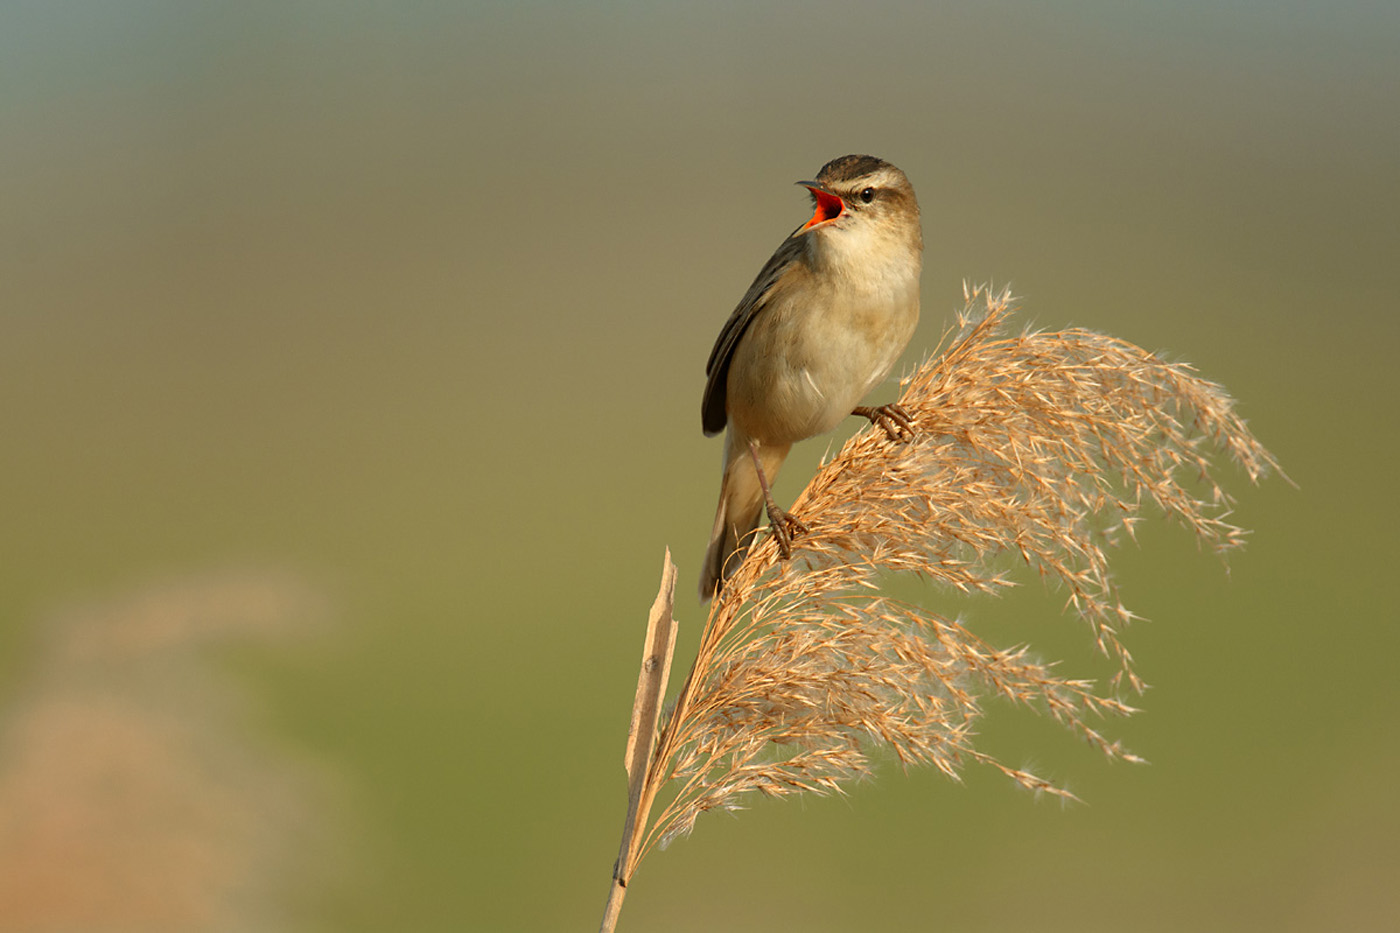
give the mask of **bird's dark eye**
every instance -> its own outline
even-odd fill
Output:
[[[872,202],[875,196],[875,189],[872,187],[867,187],[860,192],[859,196],[862,202],[867,203],[867,204]]]

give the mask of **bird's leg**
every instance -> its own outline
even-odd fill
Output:
[[[898,441],[902,439],[911,439],[915,434],[912,418],[906,409],[896,403],[876,407],[856,406],[851,414],[863,417],[880,426],[891,441]]]
[[[805,524],[777,505],[774,499],[758,453],[757,441],[749,440],[749,449],[756,471],[767,511],[771,531],[776,542],[782,559],[786,560],[791,557],[791,544],[794,537],[809,530]]]

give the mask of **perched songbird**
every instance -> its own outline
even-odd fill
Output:
[[[699,586],[702,600],[710,599],[739,564],[765,505],[781,552],[788,557],[792,534],[805,528],[772,501],[771,484],[794,442],[832,430],[846,415],[858,414],[881,424],[892,438],[909,429],[907,415],[894,404],[875,409],[859,407],[866,394],[885,379],[914,332],[918,319],[922,245],[919,211],[913,188],[901,169],[867,155],[847,155],[825,164],[814,181],[799,182],[814,196],[815,215],[790,235],[768,260],[725,325],[710,355],[702,407],[703,429],[708,436],[726,429],[723,476],[718,507]]]

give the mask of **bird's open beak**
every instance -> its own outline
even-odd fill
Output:
[[[815,181],[800,181],[796,183],[805,187],[811,192],[816,201],[816,206],[814,216],[800,228],[798,233],[804,233],[816,227],[834,220],[844,212],[844,204],[841,198],[827,190],[825,186]]]

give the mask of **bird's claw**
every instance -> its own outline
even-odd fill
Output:
[[[809,529],[806,525],[790,513],[774,504],[768,503],[769,529],[777,545],[781,557],[784,561],[791,557],[793,540],[799,535],[808,533]]]
[[[853,409],[853,414],[866,418],[883,429],[890,440],[894,442],[914,438],[915,432],[912,417],[907,410],[897,403],[876,407],[859,406]]]

